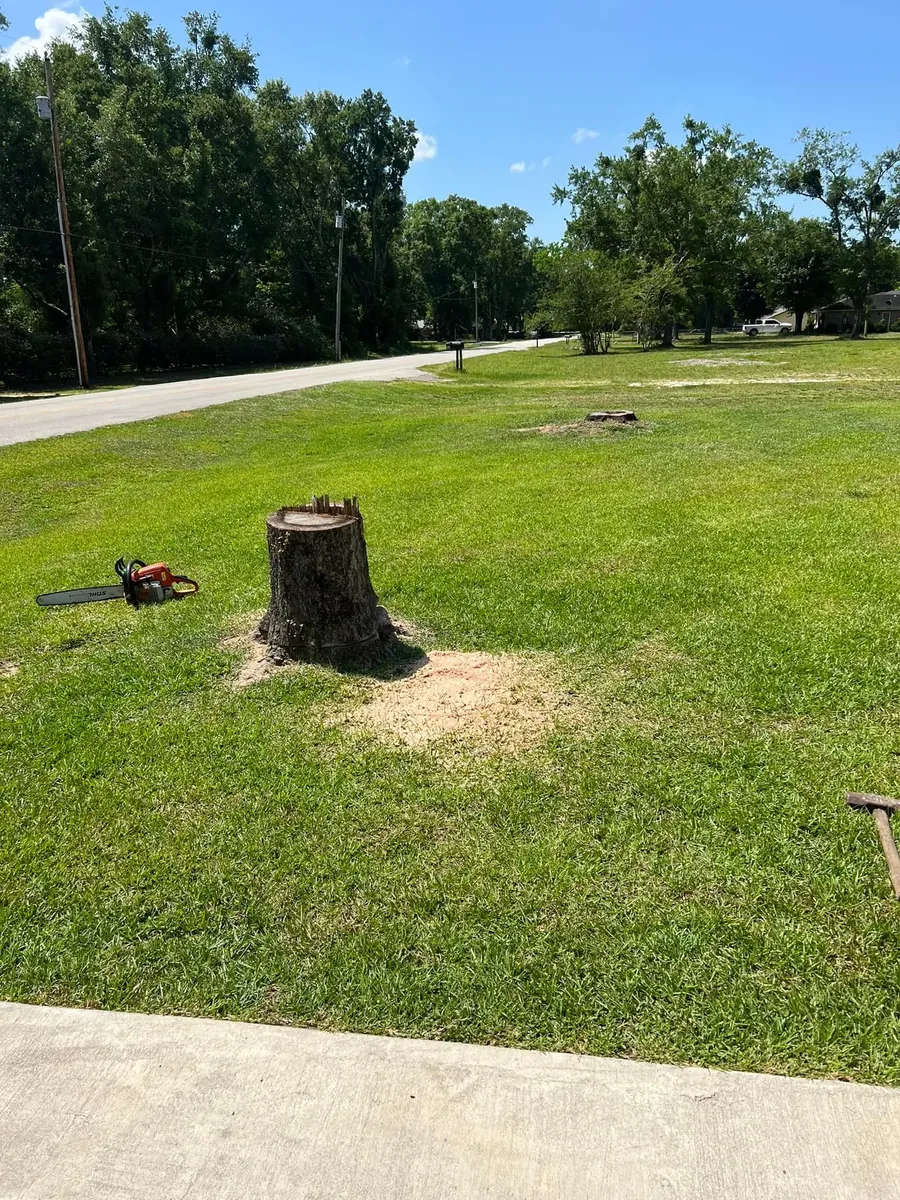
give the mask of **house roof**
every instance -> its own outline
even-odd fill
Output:
[[[869,298],[870,306],[877,311],[885,311],[895,308],[900,310],[900,290],[892,290],[872,294]],[[853,306],[852,302],[847,296],[837,300],[819,310],[820,312],[833,311],[852,310]]]

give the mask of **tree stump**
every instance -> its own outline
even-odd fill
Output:
[[[384,609],[379,607],[370,579],[362,520],[356,498],[332,505],[327,496],[314,497],[310,505],[280,509],[266,518],[270,573],[270,605],[255,635],[269,646],[268,656],[278,663],[289,660],[350,665],[374,661],[393,639],[394,631]]]
[[[587,415],[585,419],[589,421],[629,423],[638,421],[635,411],[625,410],[623,411],[602,411],[592,412]]]

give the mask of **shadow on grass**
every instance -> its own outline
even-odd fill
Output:
[[[387,682],[410,677],[427,664],[428,660],[427,651],[415,641],[404,640],[402,633],[398,630],[394,635],[382,639],[377,649],[368,657],[362,660],[338,662],[331,664],[341,675],[370,678],[383,682]]]

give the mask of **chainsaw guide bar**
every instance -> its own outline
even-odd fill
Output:
[[[150,604],[157,604],[195,594],[199,589],[199,585],[189,577],[173,575],[167,564],[160,563],[149,565],[140,560],[132,560],[126,563],[124,559],[118,559],[114,568],[122,582],[118,584],[74,589],[42,594],[35,598],[39,606],[65,606],[122,599],[134,607]]]

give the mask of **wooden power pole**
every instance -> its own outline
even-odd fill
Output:
[[[84,388],[90,387],[81,321],[63,172],[57,116],[50,58],[44,55],[44,67],[57,189],[57,204],[60,231],[66,275],[72,329],[75,346],[79,385]]]

